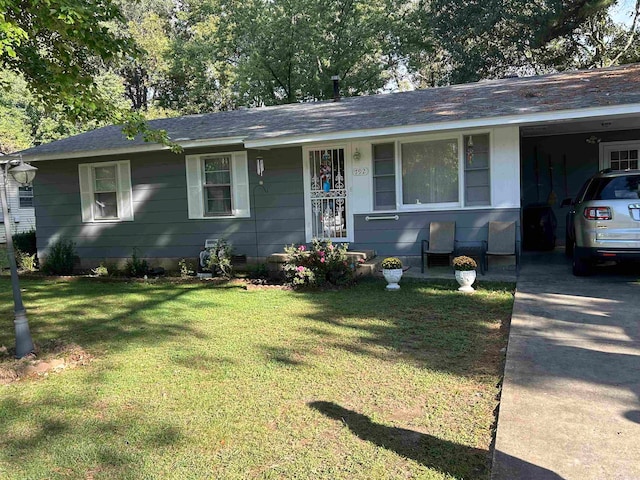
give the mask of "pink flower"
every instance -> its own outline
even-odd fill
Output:
[[[332,251],[334,250],[334,247],[331,243],[329,246],[328,244],[328,249]]]
[[[304,251],[306,250],[306,246],[304,245],[300,245],[299,247],[299,251]]]
[[[305,267],[303,266],[298,266],[297,269],[298,272],[303,272],[305,269]]]
[[[320,257],[324,257],[325,256],[325,252],[324,251],[320,251],[318,252]]]
[[[320,262],[323,263],[325,262],[325,258],[323,256],[321,259],[320,257]]]

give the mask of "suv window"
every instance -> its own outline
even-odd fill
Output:
[[[640,183],[640,175],[630,175],[628,176],[622,176],[594,179],[589,186],[583,201],[598,200],[633,199],[639,199]]]

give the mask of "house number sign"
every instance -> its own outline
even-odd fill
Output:
[[[364,167],[360,168],[354,168],[353,171],[353,175],[356,176],[364,176],[368,175],[368,168]]]

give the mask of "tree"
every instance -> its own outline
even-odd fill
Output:
[[[27,2],[17,0],[0,0],[0,68],[22,75],[31,93],[46,110],[76,121],[104,121],[123,125],[123,131],[130,137],[140,134],[148,141],[157,141],[172,145],[165,132],[150,130],[142,116],[118,107],[113,98],[103,94],[96,80],[102,69],[113,66],[126,57],[136,57],[139,53],[131,37],[116,34],[116,30],[121,29],[125,20],[117,6],[110,0],[54,0]],[[9,89],[10,85],[2,83],[3,90]]]
[[[514,72],[539,73],[551,70],[562,63],[561,58],[568,60],[576,51],[567,40],[576,34],[578,30],[606,13],[608,8],[614,4],[616,0],[544,0],[537,2],[522,0],[467,0],[463,1],[434,0],[421,4],[421,10],[438,41],[438,46],[444,53],[449,68],[440,83],[458,83],[478,80],[484,78],[497,78]]]

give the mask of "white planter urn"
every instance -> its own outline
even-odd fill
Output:
[[[458,290],[462,292],[473,292],[475,291],[472,285],[476,278],[476,270],[463,271],[457,270],[455,272],[455,277],[460,286]]]
[[[386,287],[387,290],[398,290],[401,288],[398,284],[402,277],[403,273],[403,269],[383,269],[383,275],[388,284]]]

